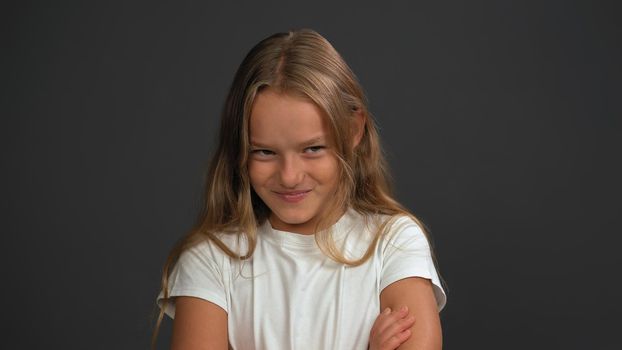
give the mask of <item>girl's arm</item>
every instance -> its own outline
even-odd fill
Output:
[[[439,315],[432,285],[429,279],[414,277],[410,277],[395,282],[386,287],[380,294],[381,309],[390,308],[394,310],[398,310],[403,306],[407,306],[410,314],[416,318],[416,322],[410,327],[411,335],[398,349],[403,350],[438,350],[442,349],[442,335]]]
[[[202,349],[227,350],[228,346],[227,313],[220,307],[210,302],[194,297],[185,297],[181,296],[175,298],[175,317],[173,321],[173,325],[171,347],[172,350],[197,350]]]

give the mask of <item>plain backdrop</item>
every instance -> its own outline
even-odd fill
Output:
[[[21,1],[3,5],[1,71],[2,227],[2,347],[30,349],[147,349],[162,266],[170,248],[195,223],[207,162],[214,145],[221,107],[237,66],[253,44],[273,33],[298,28],[314,28],[332,43],[354,70],[366,91],[392,167],[398,198],[430,227],[442,274],[448,285],[448,303],[441,315],[446,349],[609,349],[620,343],[620,218],[622,59],[620,5],[597,1],[331,1],[165,2],[143,1]],[[168,345],[171,321],[165,321],[159,347]]]

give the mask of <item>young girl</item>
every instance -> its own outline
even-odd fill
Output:
[[[237,71],[223,110],[218,147],[212,160],[207,179],[204,209],[196,226],[172,251],[164,268],[161,292],[157,300],[161,310],[156,327],[155,337],[164,313],[173,318],[172,349],[403,349],[441,349],[441,328],[438,314],[446,301],[427,236],[420,222],[391,196],[386,168],[374,122],[368,110],[363,92],[352,71],[326,39],[310,29],[270,35],[250,50]]]

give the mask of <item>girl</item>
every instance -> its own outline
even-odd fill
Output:
[[[270,35],[250,50],[237,71],[223,110],[218,147],[212,160],[207,178],[204,208],[197,225],[172,251],[164,267],[161,293],[156,301],[161,309],[154,334],[154,341],[164,313],[173,318],[172,349],[299,349],[441,349],[441,331],[438,313],[444,306],[446,298],[440,282],[430,245],[421,223],[391,196],[386,169],[377,133],[362,90],[352,71],[326,39],[310,29]]]

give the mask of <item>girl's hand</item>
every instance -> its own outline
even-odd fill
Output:
[[[396,349],[404,342],[409,339],[411,334],[410,327],[414,324],[415,320],[414,316],[408,316],[408,308],[404,306],[397,311],[393,311],[389,308],[385,309],[376,319],[370,333],[369,350],[392,350]]]

